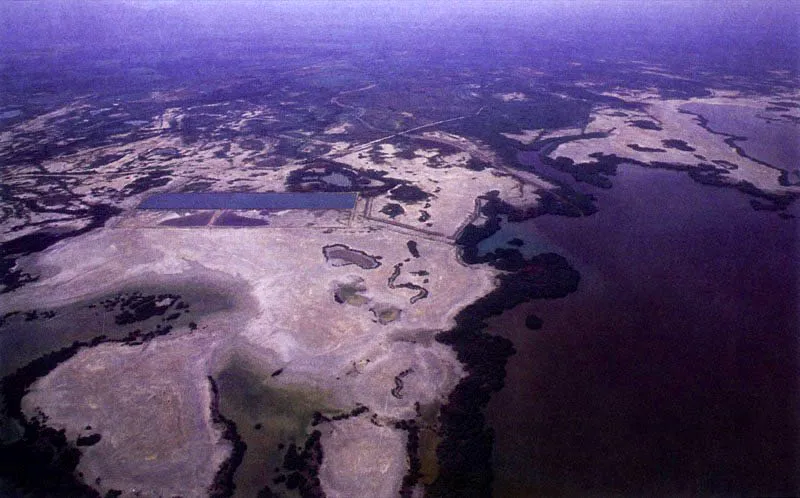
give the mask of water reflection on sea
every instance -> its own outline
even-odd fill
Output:
[[[781,219],[776,213],[753,211],[748,197],[734,190],[697,184],[684,173],[622,165],[610,190],[594,189],[600,212],[578,219],[546,215],[518,224],[508,224],[482,247],[483,251],[517,237],[532,247],[562,252],[583,275],[577,292],[563,299],[531,302],[492,319],[490,331],[512,339],[518,352],[507,364],[506,388],[492,398],[487,415],[495,433],[495,496],[528,496],[573,493],[760,493],[791,492],[796,456],[798,281],[797,245],[798,219]],[[529,331],[523,323],[530,312],[545,320],[541,331]]]

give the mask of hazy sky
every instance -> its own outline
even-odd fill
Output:
[[[79,2],[75,1],[13,0],[0,2],[1,23],[6,28],[16,23],[50,22],[60,20],[66,23],[92,19],[103,22],[132,20],[143,12],[160,13],[166,16],[180,16],[183,21],[205,23],[232,22],[269,23],[277,17],[297,22],[320,21],[331,23],[364,21],[374,23],[397,21],[422,22],[468,18],[479,21],[491,18],[504,18],[521,22],[559,21],[576,26],[600,22],[650,23],[657,21],[679,24],[723,24],[729,22],[768,25],[773,24],[797,24],[798,2],[789,0],[724,1],[702,0],[643,1],[639,0],[552,0],[548,1],[508,0],[457,1],[445,0],[285,0],[264,1],[208,0],[201,1],[181,0],[131,0]]]
[[[242,33],[272,35],[282,32],[298,37],[315,36],[336,30],[355,37],[384,32],[390,36],[403,30],[424,29],[435,35],[478,28],[499,39],[512,32],[532,37],[567,38],[584,42],[589,47],[602,43],[641,38],[653,43],[680,41],[697,45],[754,45],[767,52],[773,46],[800,50],[800,1],[761,0],[744,2],[697,0],[656,1],[562,0],[545,1],[487,0],[478,1],[422,0],[387,1],[373,0],[234,1],[140,0],[102,1],[7,1],[0,2],[0,44],[6,52],[29,48],[44,48],[61,44],[95,46],[144,43],[178,44],[205,37],[226,37]]]

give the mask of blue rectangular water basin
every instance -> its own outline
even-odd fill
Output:
[[[295,192],[275,193],[215,192],[205,192],[203,193],[160,193],[149,196],[139,204],[138,209],[180,210],[184,209],[207,210],[227,209],[236,210],[263,210],[306,209],[351,209],[355,207],[357,193],[334,193],[328,192],[306,193]]]

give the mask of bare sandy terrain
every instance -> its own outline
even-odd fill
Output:
[[[104,490],[117,489],[132,493],[141,492],[145,496],[205,496],[217,470],[230,452],[230,443],[221,438],[221,428],[211,423],[211,395],[208,380],[208,349],[214,347],[214,339],[205,334],[151,342],[142,346],[104,345],[84,350],[35,384],[24,399],[23,408],[26,412],[45,411],[51,425],[64,428],[70,441],[98,433],[103,438],[97,443],[86,447],[78,469],[87,481]]]
[[[71,440],[85,434],[87,425],[103,439],[85,450],[79,469],[89,479],[101,478],[99,489],[141,489],[146,497],[161,494],[202,495],[228,448],[209,418],[208,375],[213,375],[230,347],[245,347],[273,369],[283,368],[278,384],[321,391],[344,411],[361,404],[388,421],[415,417],[415,404],[428,405],[443,401],[463,374],[452,350],[432,340],[433,333],[449,326],[455,312],[492,288],[493,271],[459,264],[454,246],[418,238],[418,259],[409,254],[406,235],[372,226],[326,232],[315,229],[291,228],[190,230],[184,229],[106,229],[56,246],[36,258],[36,266],[48,269],[49,277],[14,294],[9,307],[35,299],[40,306],[77,298],[90,289],[99,294],[146,275],[164,280],[194,273],[223,273],[242,281],[241,287],[228,292],[246,294],[255,306],[243,306],[221,318],[201,322],[200,331],[174,338],[164,336],[141,346],[106,345],[84,350],[39,381],[23,402],[27,414],[43,411],[53,426],[65,428]],[[386,428],[372,436],[363,435],[359,445],[373,446],[388,459],[386,466],[362,466],[364,474],[396,487],[407,470],[402,431],[390,437],[403,452],[387,452],[380,441],[395,430]],[[350,447],[334,450],[338,436],[331,438],[325,468],[335,495],[352,496],[365,480],[344,478],[351,468]],[[324,259],[323,246],[340,243],[382,259],[380,267],[364,270],[355,265],[333,266]],[[356,280],[362,284],[360,304],[337,303],[333,295],[338,286]],[[410,304],[417,291],[399,286],[410,282],[427,290],[427,297]],[[377,315],[387,309],[397,310],[392,321],[382,324]],[[395,376],[407,370],[402,391],[396,391]],[[143,482],[153,482],[153,488],[136,488]],[[396,272],[393,289],[387,283]],[[331,422],[336,435],[339,422]]]
[[[402,225],[408,228],[420,230],[444,237],[453,238],[463,226],[475,217],[474,199],[493,190],[503,191],[510,202],[536,203],[535,187],[527,185],[508,174],[491,169],[476,171],[464,167],[471,156],[464,152],[443,156],[435,149],[416,149],[414,159],[397,158],[392,149],[386,148],[382,157],[385,163],[377,165],[355,152],[337,159],[356,168],[373,168],[377,166],[389,172],[392,177],[410,181],[429,195],[427,199],[412,203],[399,203],[405,206],[400,214],[386,214],[387,205],[398,204],[398,200],[393,200],[391,192],[363,202],[363,214],[368,218]],[[432,165],[430,159],[438,161]]]
[[[715,97],[710,99],[672,100],[662,100],[657,95],[640,92],[622,92],[610,95],[645,105],[644,110],[622,112],[609,108],[599,107],[593,111],[591,123],[586,127],[585,133],[598,132],[608,133],[608,137],[577,140],[561,144],[549,153],[551,158],[566,157],[578,163],[594,163],[598,161],[590,155],[600,152],[645,163],[659,162],[690,168],[700,168],[709,164],[720,164],[726,172],[724,180],[732,185],[745,180],[763,191],[774,193],[800,192],[799,187],[785,186],[779,183],[780,171],[740,155],[735,148],[725,142],[726,137],[709,131],[702,127],[700,119],[694,115],[681,112],[680,107],[688,102],[731,103],[731,98]],[[765,106],[763,101],[742,97],[735,99],[736,105]],[[651,122],[652,129],[635,125],[641,121]],[[686,145],[674,147],[666,141],[681,141]]]
[[[225,291],[237,297],[234,310],[202,320],[198,331],[180,329],[140,346],[109,344],[83,350],[36,383],[22,405],[28,417],[43,411],[52,427],[65,429],[70,440],[98,433],[102,439],[85,449],[78,470],[100,491],[116,489],[145,496],[169,495],[202,496],[232,448],[213,421],[208,378],[222,369],[234,351],[244,351],[266,371],[281,371],[272,381],[276,388],[313,393],[327,400],[325,408],[346,411],[364,405],[370,412],[358,418],[326,422],[322,443],[326,456],[320,483],[329,496],[394,494],[408,470],[404,431],[394,429],[394,421],[417,418],[420,407],[435,407],[444,400],[464,374],[453,350],[433,340],[434,333],[450,328],[457,311],[493,289],[494,269],[462,265],[451,239],[463,225],[475,217],[476,197],[494,189],[516,203],[535,203],[537,198],[518,178],[490,169],[475,172],[463,167],[471,155],[465,152],[442,157],[436,149],[420,148],[411,160],[397,159],[390,144],[383,144],[386,172],[430,191],[427,209],[434,227],[408,221],[406,228],[379,218],[363,198],[354,211],[287,211],[268,214],[238,212],[242,216],[268,219],[269,226],[236,228],[214,225],[215,213],[206,225],[191,228],[166,226],[162,223],[193,214],[189,212],[129,210],[102,229],[60,243],[37,255],[20,258],[20,264],[40,274],[42,279],[11,294],[1,308],[50,307],[135,286],[137,282],[169,282],[203,276],[225,282]],[[246,175],[236,161],[206,158],[209,163],[191,172],[224,183],[223,174]],[[347,247],[379,262],[377,269],[325,259],[324,247]],[[287,170],[259,172],[259,190],[283,190]],[[117,176],[125,158],[101,166],[98,179]],[[358,168],[379,167],[352,154],[338,160]],[[141,144],[125,156],[148,153],[156,144]],[[171,190],[188,180],[177,174],[165,187]],[[143,197],[134,195],[121,205],[132,209]],[[185,168],[188,159],[175,157],[175,169]],[[465,148],[483,149],[450,135]],[[378,429],[366,418],[376,416],[384,426]],[[173,144],[181,156],[197,157]],[[440,168],[426,167],[427,160],[436,160]],[[364,461],[360,467],[353,467],[353,457]],[[339,295],[349,296],[345,302],[336,302]],[[414,240],[416,255],[407,246]],[[385,194],[374,203],[388,202]]]
[[[404,433],[391,428],[377,426],[364,419],[355,419],[336,424],[330,424],[322,429],[322,443],[324,448],[330,448],[329,459],[323,461],[320,471],[320,479],[327,495],[332,498],[343,498],[351,496],[354,489],[360,489],[364,496],[379,498],[399,496],[400,484],[394,477],[405,471],[405,458],[398,458],[405,450],[406,439]],[[328,465],[328,461],[339,462],[346,465]]]

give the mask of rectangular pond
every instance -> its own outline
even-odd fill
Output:
[[[210,192],[202,193],[162,193],[151,195],[139,204],[138,209],[166,209],[170,210],[189,209],[204,209],[215,210],[219,209],[248,210],[258,209],[273,210],[298,209],[351,209],[355,207],[357,193],[334,193],[328,192],[306,193],[290,192],[278,193]]]

